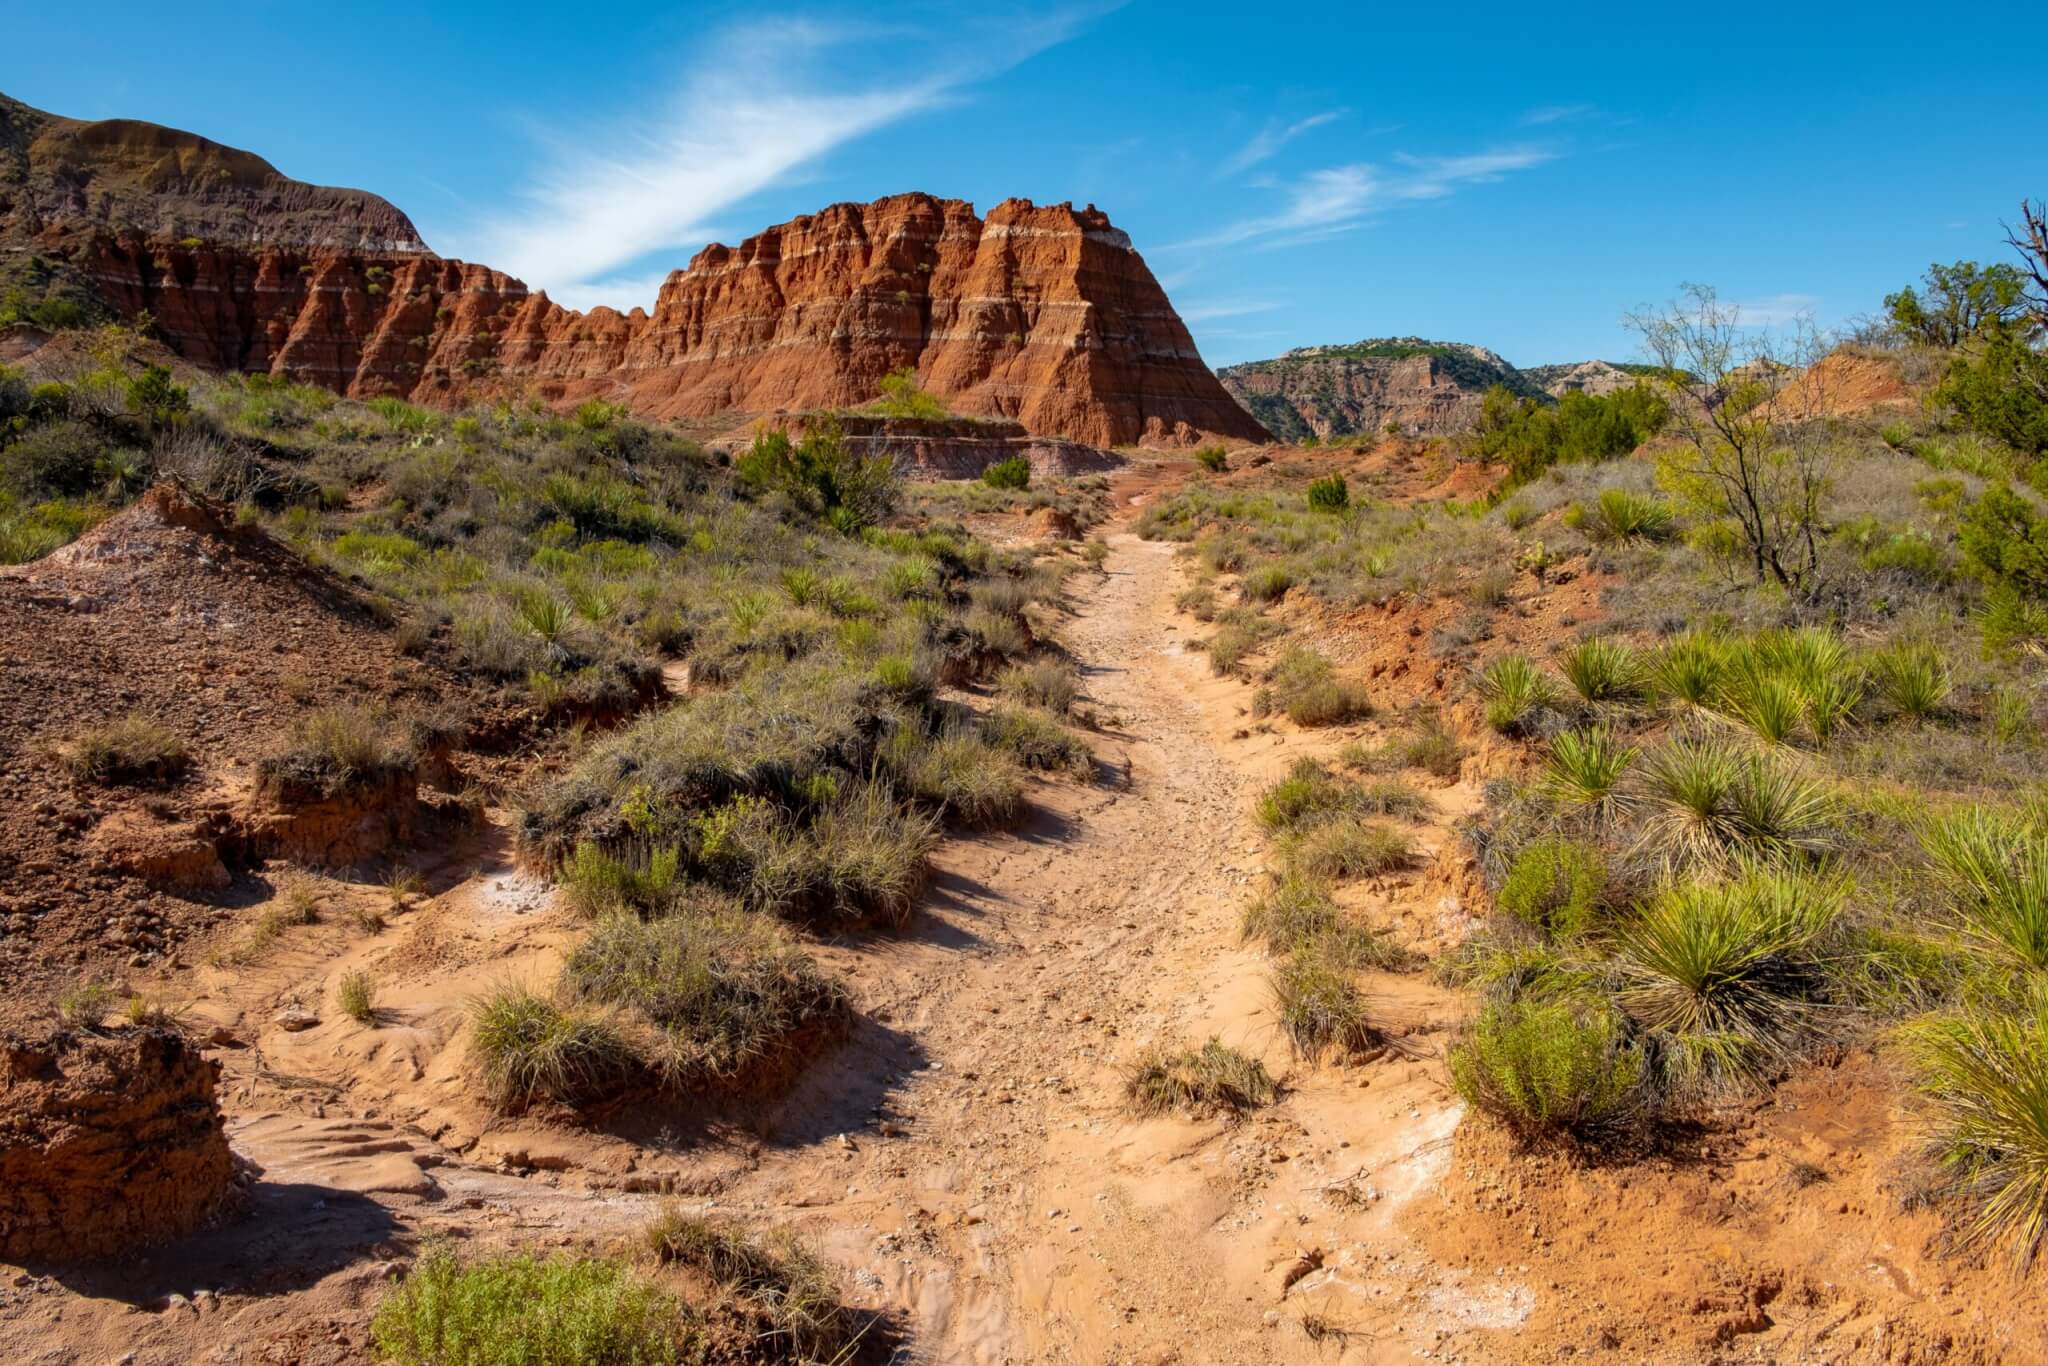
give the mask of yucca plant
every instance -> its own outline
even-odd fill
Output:
[[[1723,883],[1676,883],[1657,894],[1636,918],[1616,931],[1616,960],[1623,978],[1618,1003],[1664,1046],[1669,1080],[1680,1089],[1709,1090],[1744,1084],[1797,1052],[1811,1035],[1823,982],[1817,947],[1844,899],[1840,884],[1757,866]]]
[[[1524,733],[1537,713],[1555,702],[1556,688],[1552,679],[1525,656],[1512,653],[1495,660],[1477,675],[1476,686],[1486,705],[1487,722],[1498,732],[1512,735]]]
[[[1826,782],[1809,776],[1790,765],[1764,755],[1750,755],[1742,781],[1734,793],[1744,844],[1750,853],[1772,857],[1821,854],[1834,845],[1838,803]]]
[[[1621,744],[1604,726],[1560,733],[1552,741],[1552,751],[1546,768],[1547,786],[1558,799],[1603,812],[1615,800],[1617,784],[1639,752],[1635,746]]]
[[[1640,698],[1643,690],[1643,670],[1634,650],[1624,642],[1610,638],[1596,637],[1580,641],[1562,654],[1559,661],[1561,671],[1583,700],[1590,704],[1625,702]]]
[[[1641,829],[1641,842],[1660,851],[1667,863],[1685,865],[1712,862],[1740,845],[1744,830],[1735,798],[1745,776],[1746,756],[1731,742],[1709,736],[1681,736],[1652,751],[1636,769],[1637,796],[1644,814]]]
[[[1920,724],[1939,715],[1953,690],[1948,665],[1937,648],[1927,641],[1898,642],[1871,658],[1871,674],[1879,694],[1903,715]]]
[[[1796,683],[1753,653],[1743,653],[1733,661],[1721,689],[1719,708],[1753,730],[1761,739],[1773,744],[1788,744],[1796,737],[1805,711],[1804,700]]]
[[[1694,708],[1708,708],[1715,701],[1728,671],[1734,649],[1724,637],[1704,632],[1689,632],[1669,642],[1658,653],[1649,669],[1649,681],[1656,694]]]
[[[2019,818],[1974,806],[1930,823],[1921,836],[1922,845],[1944,882],[1964,932],[2013,967],[2029,973],[2048,972],[2048,833]]]
[[[550,647],[556,647],[570,626],[571,609],[552,593],[542,590],[531,590],[520,594],[516,603],[517,616],[526,629]]]
[[[1589,535],[1602,540],[1665,540],[1671,536],[1674,524],[1673,513],[1669,507],[1657,499],[1618,488],[1602,490],[1584,518],[1584,527]]]
[[[2025,1008],[2012,1014],[1974,1011],[1924,1020],[1907,1031],[1908,1050],[1917,1066],[1919,1088],[1932,1110],[1934,1151],[1967,1211],[1960,1228],[1963,1242],[2006,1241],[2024,1270],[2048,1242],[2048,994],[2037,990]]]

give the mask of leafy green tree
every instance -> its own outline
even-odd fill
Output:
[[[2003,327],[2025,316],[2025,278],[2017,268],[2003,263],[1982,268],[1974,261],[1959,261],[1949,265],[1931,264],[1923,278],[1924,294],[1910,287],[1884,297],[1883,308],[1898,331],[1912,341],[1935,347],[1953,348],[1989,329]]]
[[[1995,584],[2006,584],[2033,598],[2048,597],[2048,519],[2037,514],[2029,501],[2002,483],[1989,488],[1971,507],[1960,526],[1959,540],[1968,565]]]
[[[2026,341],[2015,326],[1999,324],[1983,340],[1965,347],[1934,391],[1934,401],[1950,406],[1966,424],[2025,453],[2048,453],[2048,355]]]

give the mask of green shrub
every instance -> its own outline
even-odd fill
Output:
[[[1674,532],[1674,517],[1670,508],[1656,499],[1632,493],[1619,487],[1602,490],[1584,517],[1583,528],[1594,540],[1615,541],[1661,541],[1670,539]]]
[[[984,470],[981,476],[982,483],[990,488],[1014,490],[1020,490],[1028,487],[1031,479],[1031,467],[1028,459],[1022,456],[1013,456],[992,464]]]
[[[1999,1241],[2009,1245],[2023,1270],[2030,1265],[2048,1239],[2048,995],[2037,991],[2032,1001],[2013,1013],[1979,1010],[1927,1019],[1907,1031],[1908,1050],[1916,1066],[1918,1087],[1932,1114],[1934,1154],[1949,1176],[1951,1194],[1965,1205],[1961,1226],[1964,1243]]]
[[[1494,660],[1477,676],[1476,687],[1485,703],[1487,723],[1501,734],[1518,735],[1526,733],[1540,713],[1556,700],[1556,688],[1551,679],[1523,655],[1507,655]]]
[[[881,396],[871,405],[874,411],[888,417],[930,420],[943,420],[951,414],[942,400],[923,389],[918,382],[914,369],[907,367],[887,374],[881,382]]]
[[[1638,753],[1637,747],[1623,744],[1605,727],[1594,727],[1586,730],[1564,731],[1554,737],[1545,772],[1548,789],[1559,800],[1598,811],[1605,811],[1615,798],[1617,786]]]
[[[1468,1104],[1502,1122],[1525,1141],[1540,1142],[1567,1136],[1585,1141],[1611,1137],[1638,1122],[1645,1113],[1648,1071],[1641,1050],[1627,1040],[1624,1024],[1605,1006],[1567,1000],[1523,1000],[1488,1004],[1477,1021],[1448,1051],[1448,1064],[1456,1090]]]
[[[1545,935],[1560,940],[1575,939],[1594,927],[1602,913],[1607,887],[1607,868],[1598,847],[1588,842],[1560,836],[1545,836],[1532,841],[1516,853],[1495,902],[1500,910]]]
[[[1219,445],[1210,445],[1196,449],[1193,454],[1194,460],[1203,468],[1214,473],[1221,473],[1228,470],[1227,450]]]
[[[189,751],[183,740],[163,725],[138,715],[130,715],[83,732],[63,749],[64,762],[76,778],[95,783],[155,783],[167,781],[184,772],[190,763]]]
[[[1632,920],[1616,928],[1616,951],[1623,982],[1618,1001],[1636,1022],[1664,1045],[1664,1065],[1674,1085],[1707,1090],[1747,1084],[1793,1055],[1812,1037],[1824,981],[1818,947],[1842,903],[1842,887],[1786,873],[1755,869],[1722,883],[1691,882],[1665,887]]]
[[[380,1359],[402,1366],[679,1366],[704,1360],[708,1348],[699,1317],[669,1294],[612,1260],[514,1255],[463,1260],[447,1249],[432,1249],[382,1299],[370,1329]]]
[[[1673,639],[1657,652],[1649,668],[1648,681],[1656,695],[1696,708],[1708,708],[1717,703],[1735,651],[1726,639],[1710,632],[1690,631]]]
[[[1337,512],[1346,509],[1350,503],[1348,487],[1342,474],[1332,474],[1312,481],[1307,490],[1307,503],[1311,510],[1323,512]]]
[[[907,728],[899,730],[882,751],[900,790],[975,828],[993,828],[1015,817],[1024,800],[1020,759],[975,728],[959,727],[929,738]]]
[[[1247,601],[1265,603],[1279,600],[1295,585],[1296,579],[1289,567],[1279,564],[1260,565],[1245,574],[1241,586],[1241,592]]]
[[[487,1094],[501,1111],[516,1112],[539,1100],[575,1105],[599,1099],[625,1083],[634,1068],[632,1052],[611,1023],[594,1015],[566,1010],[528,987],[502,981],[471,1001],[472,1047],[480,1065]]]
[[[1679,736],[1655,750],[1636,768],[1636,799],[1642,811],[1642,842],[1673,866],[1715,865],[1736,857],[1778,858],[1817,854],[1832,846],[1837,805],[1826,784],[1772,758],[1756,754],[1715,736]]]
[[[1916,723],[1923,723],[1937,716],[1943,709],[1953,689],[1947,663],[1938,647],[1923,641],[1900,641],[1877,653],[1870,661],[1870,673],[1880,696],[1902,714]]]
[[[2048,451],[2048,356],[2032,345],[2014,328],[1999,327],[1982,343],[1957,356],[1931,397],[1935,403],[1949,405],[1969,426],[2020,451],[2032,454]]]
[[[351,970],[343,973],[337,985],[337,1003],[344,1014],[360,1023],[374,1023],[376,1019],[375,997],[376,993],[374,981],[366,971]]]
[[[607,916],[569,955],[562,972],[563,988],[572,997],[630,1009],[662,1032],[651,1060],[663,1083],[681,1089],[732,1076],[783,1051],[801,1031],[832,1025],[846,1014],[846,996],[772,921],[729,907],[709,907],[650,921],[626,913]]]
[[[628,909],[637,913],[659,913],[667,910],[672,899],[682,892],[680,848],[674,847],[638,847],[617,853],[607,852],[591,841],[581,841],[559,871],[559,880],[570,907],[590,918]]]
[[[1922,843],[1964,933],[1997,962],[2026,973],[2048,972],[2048,837],[2038,825],[1985,807],[1970,807],[1930,822],[1921,833]]]
[[[672,1206],[661,1211],[642,1232],[642,1242],[656,1263],[686,1267],[715,1285],[754,1321],[749,1336],[765,1346],[769,1360],[808,1363],[849,1362],[871,1322],[842,1305],[837,1278],[830,1265],[786,1229],[757,1234],[727,1219],[692,1216]]]
[[[1295,762],[1286,778],[1270,787],[1259,797],[1256,809],[1260,820],[1268,831],[1283,832],[1298,829],[1352,809],[1360,791],[1358,785],[1335,776],[1318,760],[1303,757]]]
[[[1644,670],[1634,651],[1624,642],[1608,637],[1584,639],[1563,653],[1560,660],[1561,671],[1583,700],[1591,704],[1628,702],[1639,699],[1644,693]]]
[[[1415,857],[1411,840],[1401,832],[1381,824],[1348,818],[1321,821],[1290,840],[1282,854],[1287,863],[1307,876],[1320,879],[1352,879],[1378,876],[1408,864]]]

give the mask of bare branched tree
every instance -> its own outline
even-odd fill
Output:
[[[1711,286],[1686,285],[1682,300],[1626,319],[1660,369],[1671,400],[1671,426],[1684,445],[1663,462],[1667,483],[1702,507],[1737,524],[1756,578],[1808,596],[1818,588],[1823,507],[1830,480],[1835,410],[1834,368],[1818,364],[1833,348],[1808,317],[1797,317],[1777,329],[1745,326],[1739,306],[1722,301]]]
[[[2021,203],[2021,228],[2015,229],[2007,224],[2007,242],[2021,256],[2023,269],[2032,282],[2027,298],[2034,323],[2048,329],[2048,202],[2038,203],[2023,199]]]

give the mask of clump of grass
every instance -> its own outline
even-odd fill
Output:
[[[1241,925],[1244,938],[1264,941],[1272,954],[1284,956],[1305,952],[1342,968],[1396,967],[1403,957],[1384,938],[1365,925],[1346,916],[1333,899],[1328,881],[1297,869],[1287,869],[1248,906]]]
[[[579,913],[591,919],[620,909],[652,914],[664,910],[681,889],[681,850],[677,847],[637,847],[613,853],[590,841],[579,842],[559,870],[559,884],[569,905]]]
[[[1922,724],[1938,716],[1946,706],[1953,687],[1947,663],[1938,648],[1928,642],[1908,641],[1895,644],[1870,659],[1870,672],[1879,696],[1914,723]]]
[[[1584,510],[1582,526],[1586,533],[1595,540],[1616,541],[1660,541],[1669,539],[1673,533],[1675,520],[1671,508],[1656,499],[1620,488],[1609,488],[1602,491],[1591,506]]]
[[[1408,768],[1419,769],[1440,778],[1455,779],[1459,774],[1463,758],[1462,746],[1443,724],[1440,716],[1433,715],[1389,737],[1376,747],[1368,748],[1356,742],[1347,745],[1339,754],[1340,760],[1349,766],[1370,772],[1385,772]]]
[[[2024,819],[1982,807],[1970,807],[1926,824],[1920,840],[1946,893],[1959,926],[1967,937],[2003,965],[2028,973],[2048,972],[2048,834]]]
[[[1331,1051],[1362,1052],[1376,1045],[1384,1037],[1372,1018],[1370,1004],[1353,979],[1352,969],[1322,949],[1327,940],[1310,940],[1275,967],[1272,981],[1281,1027],[1298,1055],[1314,1060]]]
[[[1409,863],[1415,855],[1409,837],[1387,825],[1348,817],[1321,821],[1289,840],[1283,851],[1283,860],[1310,878],[1340,880],[1379,876]]]
[[[190,763],[189,751],[183,740],[163,725],[144,717],[132,714],[82,733],[63,748],[63,760],[75,778],[88,782],[151,784],[169,781],[185,771]]]
[[[1723,883],[1677,883],[1662,890],[1614,936],[1623,985],[1617,999],[1625,1010],[1664,1047],[1663,1063],[1673,1083],[1683,1088],[1712,1089],[1744,1085],[1796,1054],[1813,1033],[1824,980],[1818,945],[1837,914],[1844,893],[1840,886],[1809,877],[1757,867]]]
[[[984,718],[981,728],[984,738],[992,745],[1011,754],[1028,769],[1050,771],[1065,771],[1085,778],[1092,772],[1093,762],[1091,751],[1083,739],[1043,712],[1027,707],[997,706]]]
[[[1624,642],[1606,636],[1583,639],[1560,657],[1561,673],[1587,704],[1621,703],[1638,700],[1644,693],[1644,670],[1634,651]]]
[[[1571,940],[1581,937],[1602,918],[1608,883],[1607,864],[1596,844],[1563,836],[1544,836],[1530,842],[1517,851],[1495,901],[1499,910],[1552,939]]]
[[[383,1299],[370,1326],[379,1359],[401,1366],[478,1366],[482,1363],[529,1363],[533,1366],[569,1366],[573,1363],[615,1363],[622,1366],[681,1366],[706,1359],[710,1343],[699,1314],[616,1260],[514,1255],[464,1260],[444,1247],[429,1250]]]
[[[1198,1049],[1172,1050],[1158,1047],[1147,1051],[1125,1073],[1126,1102],[1135,1113],[1150,1116],[1177,1110],[1198,1117],[1221,1114],[1236,1118],[1275,1101],[1278,1089],[1262,1063],[1212,1037]]]
[[[635,1061],[628,1045],[609,1021],[591,1013],[566,1009],[527,986],[507,981],[493,986],[471,1001],[472,1047],[479,1062],[488,1096],[501,1111],[516,1112],[540,1100],[575,1105],[601,1098],[628,1080]]]
[[[1078,681],[1071,665],[1053,658],[1042,658],[1007,668],[997,682],[1002,693],[1018,702],[1042,707],[1058,716],[1070,714],[1078,693]]]
[[[321,709],[300,718],[293,726],[286,748],[261,760],[260,771],[266,781],[306,788],[328,797],[351,789],[373,786],[412,761],[408,747],[386,736],[381,722],[371,713],[359,707],[340,706]]]
[[[1329,660],[1311,648],[1297,645],[1286,650],[1268,671],[1266,684],[1254,701],[1254,711],[1262,715],[1271,709],[1283,712],[1299,726],[1314,727],[1341,724],[1370,714],[1370,702],[1360,686],[1338,678]]]
[[[1295,762],[1286,778],[1269,788],[1259,797],[1256,808],[1260,821],[1269,831],[1282,832],[1302,827],[1347,809],[1356,790],[1356,786],[1336,777],[1318,760],[1303,758]]]
[[[652,1060],[663,1083],[678,1088],[730,1077],[785,1050],[801,1032],[835,1025],[847,1011],[845,993],[771,921],[732,907],[704,906],[651,922],[626,913],[605,917],[568,956],[561,982],[569,997],[629,1008],[662,1032]]]
[[[1542,711],[1553,705],[1556,699],[1556,687],[1549,675],[1540,670],[1524,655],[1505,655],[1491,662],[1477,677],[1476,686],[1486,705],[1485,713],[1488,724],[1497,732],[1508,735],[1526,735]]]
[[[113,990],[105,984],[93,981],[84,981],[64,992],[58,1000],[58,1016],[61,1023],[68,1028],[86,1030],[97,1028],[110,1008],[113,1000]]]
[[[885,745],[882,756],[903,792],[972,827],[991,828],[1011,820],[1023,804],[1022,764],[1010,750],[997,746],[981,730],[958,725],[937,736],[925,736],[908,727],[900,729]]]
[[[373,1024],[376,1018],[376,989],[374,981],[366,971],[358,969],[345,972],[339,980],[337,988],[337,1003],[344,1014],[360,1023]]]
[[[1965,1244],[1998,1241],[2008,1244],[2022,1269],[2029,1267],[2048,1240],[2048,994],[2037,989],[2025,1008],[2009,1013],[1980,1008],[1926,1019],[1907,1030],[1908,1050],[1916,1066],[1918,1087],[1931,1112],[1932,1144],[1937,1161],[1948,1175],[1950,1194],[1962,1203],[1961,1233]]]
[[[1525,999],[1488,1004],[1475,1024],[1449,1050],[1448,1063],[1454,1085],[1465,1102],[1502,1122],[1525,1142],[1540,1143],[1567,1137],[1584,1141],[1610,1138],[1640,1121],[1647,1107],[1649,1072],[1642,1050],[1628,1039],[1624,1021],[1603,1004],[1565,999]]]
[[[186,1007],[176,1006],[163,999],[135,993],[130,995],[124,1010],[125,1020],[131,1028],[182,1028]]]
[[[1614,803],[1621,778],[1636,758],[1637,747],[1623,744],[1608,728],[1596,726],[1588,729],[1561,732],[1554,737],[1546,769],[1546,785],[1558,800],[1597,812],[1605,812]]]
[[[868,1325],[842,1302],[838,1281],[829,1265],[786,1229],[760,1234],[731,1221],[691,1215],[673,1206],[661,1210],[642,1232],[642,1243],[657,1264],[685,1266],[713,1283],[737,1303],[733,1306],[755,1320],[753,1336],[765,1344],[772,1360],[829,1363],[848,1361]]]

